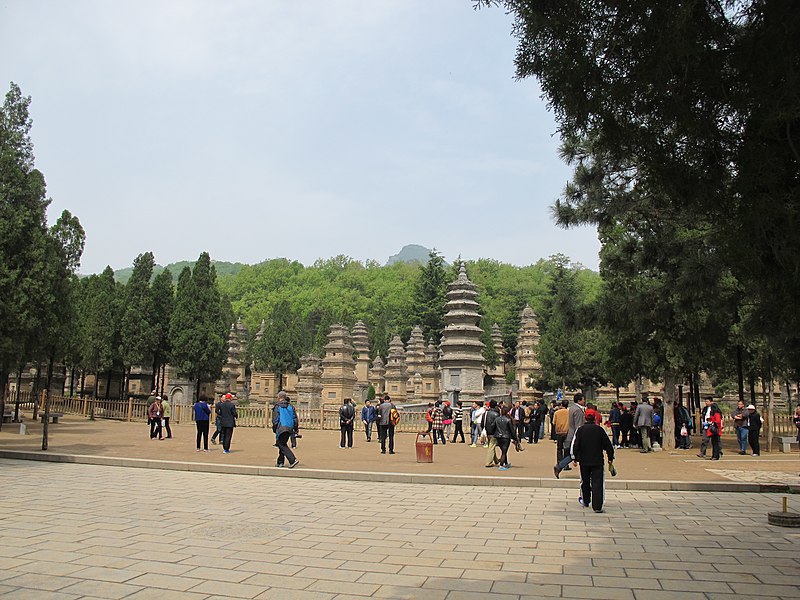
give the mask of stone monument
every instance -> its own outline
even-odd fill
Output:
[[[456,280],[448,284],[445,320],[446,324],[440,346],[439,366],[441,373],[441,398],[452,402],[456,397],[466,403],[476,400],[482,403],[484,395],[483,376],[484,371],[483,344],[480,339],[482,331],[478,324],[480,320],[480,306],[477,300],[477,286],[468,279],[463,262]]]
[[[402,342],[399,336],[395,335],[390,342],[385,375],[385,391],[389,393],[392,399],[399,402],[404,402],[407,398],[408,371],[406,363],[405,353]]]
[[[354,386],[353,397],[359,404],[366,400],[369,383],[369,344],[368,331],[363,321],[359,320],[355,324],[352,330],[352,335],[353,345],[356,355],[355,372],[356,378],[356,382]]]
[[[322,379],[323,390],[322,395],[322,402],[326,404],[341,404],[344,398],[352,398],[354,387],[356,383],[355,367],[356,363],[353,357],[354,350],[350,334],[347,328],[340,324],[335,324],[330,327],[328,342],[324,347],[325,355],[321,363],[323,372]]]
[[[385,392],[385,375],[386,369],[382,359],[379,354],[373,361],[372,366],[369,372],[369,382],[375,390],[377,395]]]
[[[296,400],[299,405],[306,406],[312,409],[319,409],[322,401],[322,392],[323,388],[321,364],[322,360],[313,353],[305,355],[300,358],[301,367],[297,371],[298,380],[295,386],[296,396]]]
[[[520,400],[531,402],[542,395],[534,389],[535,382],[541,375],[541,365],[538,359],[538,349],[540,337],[537,318],[532,308],[527,303],[521,313],[521,322],[517,338],[516,377],[518,384]]]

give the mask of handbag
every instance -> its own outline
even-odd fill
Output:
[[[719,428],[717,424],[718,423],[712,422],[709,425],[709,431],[710,431],[712,435],[719,435]]]
[[[683,424],[680,430],[680,435],[686,437],[684,436],[688,436],[688,430],[685,424]]]

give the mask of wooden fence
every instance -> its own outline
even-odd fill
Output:
[[[138,400],[111,400],[57,396],[53,395],[50,399],[52,412],[89,417],[127,421],[147,421],[147,402]],[[316,409],[295,406],[301,429],[339,430],[339,405],[329,405]],[[237,407],[237,427],[271,427],[271,405],[255,404]],[[401,416],[401,421],[395,430],[399,432],[415,432],[426,430],[425,409],[417,406],[408,409],[398,406]],[[793,414],[777,413],[772,416],[773,435],[796,435],[797,430],[793,420]],[[172,423],[193,422],[193,407],[189,405],[172,406]],[[19,395],[20,410],[32,411],[36,402],[30,392],[21,391]],[[723,434],[734,435],[734,427],[732,418],[724,418]],[[17,398],[16,393],[8,392],[5,405],[12,410]],[[469,410],[464,410],[464,432],[469,433]],[[44,394],[39,399],[38,411],[44,411]],[[360,426],[360,411],[356,410],[356,427]],[[695,415],[695,422],[699,422],[700,415]],[[609,417],[603,414],[603,423]],[[547,424],[549,429],[549,418]]]

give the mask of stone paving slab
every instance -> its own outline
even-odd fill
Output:
[[[780,494],[607,490],[606,512],[600,515],[577,505],[577,485],[571,489],[429,485],[237,475],[0,459],[0,547],[15,550],[0,561],[0,598],[91,600],[95,598],[204,600],[242,598],[270,599],[369,598],[519,600],[531,598],[594,598],[630,600],[707,600],[800,597],[800,531],[769,526],[765,514],[780,504]],[[800,510],[800,496],[789,496],[790,508]]]

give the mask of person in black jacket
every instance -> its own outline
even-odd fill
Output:
[[[222,436],[223,453],[230,453],[230,448],[233,432],[236,425],[236,419],[238,416],[236,408],[232,401],[232,394],[228,393],[223,397],[223,401],[215,406],[215,413],[219,416],[222,433],[221,438]]]
[[[604,492],[604,466],[603,451],[608,455],[609,464],[613,464],[614,456],[614,448],[603,427],[595,423],[594,413],[588,413],[586,417],[586,423],[577,430],[573,441],[571,453],[575,462],[579,463],[581,476],[581,495],[578,502],[586,508],[591,503],[594,512],[599,513],[603,512]]]
[[[350,398],[345,398],[339,412],[340,420],[340,427],[341,435],[339,449],[345,449],[345,442],[347,442],[347,448],[353,448],[354,421],[355,417],[355,408]]]
[[[487,454],[485,467],[489,468],[498,465],[498,460],[496,455],[497,441],[495,434],[495,421],[499,414],[497,407],[497,401],[491,400],[482,418],[481,428],[486,431],[487,441]]]
[[[494,419],[494,436],[501,451],[501,456],[499,462],[499,470],[506,470],[512,466],[508,461],[507,453],[512,440],[518,443],[520,439],[518,429],[512,421],[509,415],[509,409],[504,404],[501,409],[501,414]]]

